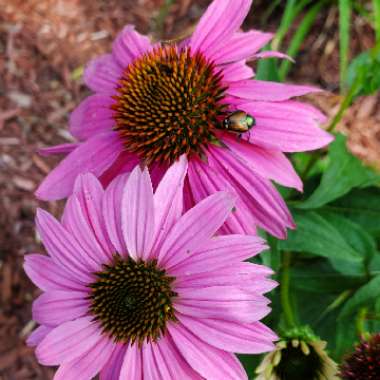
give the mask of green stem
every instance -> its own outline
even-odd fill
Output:
[[[359,311],[356,320],[356,330],[359,337],[363,336],[366,334],[366,330],[365,323],[368,310],[366,307],[362,307]]]
[[[282,308],[284,313],[285,321],[289,328],[296,326],[295,318],[293,312],[290,301],[289,293],[290,277],[290,272],[291,256],[290,252],[283,252],[282,262],[281,279],[280,292]]]
[[[376,43],[380,43],[380,0],[373,0],[374,16],[374,22],[375,20],[374,27],[376,35]]]

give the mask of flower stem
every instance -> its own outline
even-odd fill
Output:
[[[282,263],[280,292],[282,308],[284,313],[285,321],[289,328],[291,327],[295,327],[296,325],[295,319],[291,305],[289,295],[290,276],[291,252],[283,252]]]
[[[362,307],[359,311],[357,315],[356,322],[356,328],[357,334],[361,337],[366,335],[365,320],[366,322],[367,313],[368,311],[366,307]]]

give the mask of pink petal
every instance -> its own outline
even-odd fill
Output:
[[[219,349],[229,352],[252,354],[257,354],[265,352],[272,351],[275,346],[271,341],[277,337],[272,333],[270,337],[263,335],[260,329],[257,332],[256,324],[245,324],[217,319],[198,319],[192,318],[182,315],[178,315],[179,321],[190,331],[205,342]]]
[[[50,290],[83,290],[87,288],[82,284],[68,271],[58,265],[48,256],[37,254],[29,254],[25,256],[24,269],[28,276],[36,286],[45,291]]]
[[[78,174],[86,172],[91,172],[97,176],[101,175],[114,161],[117,157],[122,148],[119,136],[114,132],[109,134],[99,134],[80,145],[77,149],[67,156],[56,168],[52,170],[39,187],[36,192],[37,197],[44,200],[52,200],[64,198],[72,192],[75,180]]]
[[[292,85],[274,82],[254,80],[241,80],[243,81],[231,83],[227,91],[228,94],[245,99],[264,101],[280,101],[287,100],[293,97],[300,96],[310,93],[320,92],[321,90],[314,87],[306,86]]]
[[[254,72],[252,68],[246,64],[244,60],[242,61],[236,62],[225,66],[224,68],[223,66],[223,81],[226,83],[243,80],[244,79],[250,79],[254,77]]]
[[[66,204],[63,221],[63,225],[67,230],[77,241],[79,246],[85,253],[86,262],[91,272],[96,272],[101,270],[102,264],[108,262],[109,258],[103,251],[85,217],[79,201],[76,195],[72,195],[68,200]]]
[[[238,30],[249,11],[252,0],[216,0],[218,1],[213,1],[201,18],[191,38],[190,46],[193,52],[200,50],[207,53],[208,57],[212,57],[212,55],[223,42],[229,39],[236,30]]]
[[[184,272],[176,278],[175,285],[177,290],[180,291],[184,288],[202,287],[202,288],[218,286],[236,286],[242,291],[260,294],[268,292],[277,286],[276,282],[265,277],[273,272],[270,268],[256,264],[243,262],[239,263],[231,263],[231,264],[222,268],[214,269],[213,268],[208,271],[193,273]]]
[[[131,62],[151,49],[151,44],[149,38],[140,34],[134,30],[134,25],[127,25],[118,35],[113,43],[112,52],[116,60],[122,68],[126,68]]]
[[[86,85],[92,90],[96,92],[103,93],[114,93],[118,83],[118,81],[122,74],[122,69],[115,60],[112,54],[105,54],[94,59],[89,62],[84,71],[83,78]]]
[[[302,192],[303,186],[302,181],[293,168],[291,163],[282,152],[276,149],[269,149],[248,143],[241,139],[239,139],[226,133],[227,134],[223,134],[222,140],[234,153],[240,157],[257,173],[263,177],[271,179],[284,186],[293,187]]]
[[[264,240],[257,236],[237,235],[230,235],[226,236],[218,236],[213,238],[197,250],[195,254],[179,263],[179,264],[170,269],[170,273],[176,275],[186,273],[190,275],[196,273],[200,273],[223,268],[235,262],[243,261],[254,256],[266,248]]]
[[[52,326],[56,326],[67,321],[75,319],[83,316],[89,311],[89,303],[86,298],[88,294],[87,292],[54,290],[52,291],[46,292],[39,296],[33,303],[32,310],[33,319],[41,324]]]
[[[278,149],[284,152],[299,152],[315,150],[326,146],[334,140],[333,136],[318,127],[306,127],[302,128],[300,125],[293,123],[288,123],[280,121],[273,122],[260,120],[261,121],[257,121],[257,126],[254,132],[249,137],[249,141],[255,144],[271,148]]]
[[[115,124],[113,117],[114,111],[110,108],[115,101],[111,97],[110,95],[100,94],[97,94],[86,97],[70,115],[69,126],[71,134],[80,140],[85,140],[90,138],[99,133],[106,132],[111,132]]]
[[[286,227],[294,227],[294,223],[283,199],[271,183],[248,168],[245,163],[225,149],[214,147],[210,147],[209,152],[213,155],[209,157],[210,165],[217,168],[221,172],[232,182],[239,196],[246,204],[257,221],[260,226],[279,238],[284,238],[286,235]]]
[[[129,344],[126,351],[122,365],[119,378],[120,380],[125,379],[137,380],[141,380],[145,379],[145,375],[143,369],[143,365],[141,352],[141,348],[138,347],[138,344],[132,344],[134,345]]]
[[[91,173],[87,173],[77,177],[74,187],[74,193],[77,197],[84,215],[88,224],[93,231],[94,238],[102,249],[103,254],[100,259],[106,260],[114,252],[114,249],[107,235],[105,223],[103,218],[102,207],[102,201],[105,192],[99,180]]]
[[[235,301],[248,302],[255,302],[258,306],[262,305],[266,305],[270,302],[265,297],[258,294],[252,294],[252,293],[242,289],[240,287],[232,285],[223,285],[210,286],[206,287],[181,287],[179,295],[181,301],[187,301],[192,300],[196,303],[203,301],[213,301],[216,303],[220,301],[230,301],[231,303]]]
[[[243,59],[248,59],[252,57],[273,38],[273,33],[266,33],[254,30],[243,33],[237,33],[234,35],[221,47],[212,55],[213,60],[218,64],[222,64],[237,61]]]
[[[230,192],[232,194],[236,194],[235,190],[231,185],[229,181],[225,179],[209,165],[199,159],[193,158],[189,163],[188,177],[194,204],[201,201],[209,195],[221,190]],[[226,234],[234,233],[249,234],[256,234],[256,221],[244,203],[238,198],[235,203],[235,207],[228,217],[225,223],[223,224],[218,232]]]
[[[234,203],[234,197],[225,192],[220,192],[210,196],[199,203],[193,208],[183,215],[174,226],[168,235],[159,253],[159,262],[167,268],[169,268],[193,253],[199,247],[214,235],[224,222],[230,213]]]
[[[129,174],[122,174],[114,179],[111,184],[107,188],[103,200],[103,212],[105,224],[109,238],[118,253],[127,258],[127,248],[123,236],[121,218],[121,208],[122,196]]]
[[[49,147],[41,148],[38,151],[39,154],[43,156],[55,155],[62,154],[66,154],[70,153],[78,147],[80,145],[77,143],[69,143],[65,144],[62,144]]]
[[[111,356],[104,366],[100,373],[100,380],[112,380],[119,379],[120,371],[123,363],[123,359],[126,351],[126,347],[124,343],[121,343],[116,345],[114,350]]]
[[[87,352],[100,341],[103,339],[97,323],[92,322],[93,317],[88,316],[77,319],[73,321],[65,322],[50,332],[37,347],[36,351],[36,355],[39,362],[44,365],[57,365],[70,362],[79,357]]]
[[[42,325],[35,329],[29,336],[26,342],[27,345],[31,347],[37,346],[53,329],[52,327]]]
[[[294,63],[295,62],[293,58],[283,53],[275,51],[266,51],[259,53],[256,54],[251,58],[258,59],[275,58],[286,59]]]
[[[140,161],[140,160],[136,154],[125,151],[122,151],[114,162],[99,178],[104,188],[108,187],[108,186],[118,175],[126,173],[130,173]]]
[[[92,281],[89,273],[88,260],[86,253],[79,248],[79,245],[75,239],[61,225],[55,218],[45,211],[39,208],[37,211],[36,223],[37,229],[41,237],[43,244],[55,263],[63,266],[65,270],[73,274],[77,280],[87,284]]]
[[[168,334],[164,334],[166,335],[162,337],[157,345],[153,347],[153,351],[156,363],[158,364],[160,368],[165,365],[166,371],[170,373],[169,379],[178,380],[176,379],[187,380],[200,380],[202,379],[189,365],[178,351]],[[162,374],[165,371],[163,370],[159,372]],[[162,377],[162,378],[166,380],[166,377]]]
[[[221,319],[243,323],[252,323],[260,320],[270,313],[271,309],[262,302],[252,302],[236,300],[238,301],[224,300],[225,301],[202,300],[182,300],[180,299],[175,302],[175,310],[182,314],[190,316],[193,318],[204,318]]]
[[[59,368],[55,375],[54,380],[90,380],[94,378],[105,365],[110,358],[115,348],[115,344],[108,338],[103,338],[97,342],[97,344],[84,354],[77,358],[71,362],[62,364]]]
[[[199,339],[180,324],[172,325],[169,332],[180,352],[190,365],[193,368],[203,377],[206,379],[240,379],[238,380],[248,379],[242,366],[238,360],[233,355],[213,347]]]
[[[152,380],[159,380],[163,379],[172,380],[172,378],[169,373],[167,367],[162,363],[158,363],[155,359],[153,352],[153,344],[156,343],[147,342],[142,345],[142,354],[143,368],[144,378]]]
[[[187,170],[187,160],[185,156],[183,156],[169,168],[158,186],[154,196],[155,229],[155,241],[152,253],[158,252],[162,244],[168,233],[182,214],[183,206],[183,188],[184,180]]]
[[[142,171],[138,165],[130,175],[124,190],[122,201],[122,228],[129,255],[135,259],[142,258],[149,255],[152,247],[154,230],[154,215],[153,192],[152,186],[149,174],[147,169]]]

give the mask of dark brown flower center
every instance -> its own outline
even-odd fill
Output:
[[[113,107],[115,111],[116,129],[122,138],[125,146],[128,151],[136,153],[148,164],[155,161],[171,163],[177,159],[183,154],[201,154],[203,146],[214,139],[213,129],[219,124],[225,107],[221,102],[225,89],[222,85],[222,74],[216,70],[215,65],[204,57],[202,53],[198,52],[194,54],[188,48],[180,50],[174,46],[157,47],[135,61],[126,68],[117,88],[116,103]]]
[[[170,287],[175,278],[167,276],[165,271],[158,268],[156,261],[135,261],[131,258],[123,259],[115,254],[113,264],[104,266],[104,271],[96,273],[97,280],[90,285],[91,293],[89,297],[91,304],[90,311],[100,323],[104,331],[116,341],[133,342],[137,341],[141,343],[144,339],[155,340],[165,331],[167,322],[176,320],[171,300],[177,295]]]
[[[311,345],[307,345],[310,351],[308,355],[305,355],[300,346],[294,348],[291,342],[287,342],[287,347],[281,351],[282,354],[280,363],[275,368],[275,372],[279,379],[284,380],[318,380],[322,378],[324,366],[323,365],[322,359]]]

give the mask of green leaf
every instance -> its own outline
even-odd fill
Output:
[[[307,200],[297,205],[297,207],[307,209],[318,208],[348,193],[353,187],[363,187],[380,182],[380,176],[368,168],[364,166],[362,162],[347,151],[346,144],[346,140],[343,135],[338,134],[334,142],[331,144],[329,153],[330,163],[323,175],[319,186]]]
[[[342,216],[332,212],[320,211],[319,214],[336,228],[345,239],[348,244],[362,257],[363,263],[352,264],[344,260],[332,258],[330,260],[334,267],[339,269],[340,272],[349,275],[365,274],[365,270],[364,263],[369,264],[370,260],[373,258],[377,251],[376,247],[376,243],[373,237],[368,233],[359,225]]]
[[[301,22],[298,26],[294,34],[291,39],[289,46],[286,52],[288,55],[294,58],[298,53],[301,46],[308,34],[311,28],[314,24],[316,18],[320,12],[321,8],[327,2],[324,0],[318,2],[309,10],[307,12]],[[285,80],[291,66],[291,62],[288,60],[283,60],[280,66],[279,73],[280,80],[283,81]]]
[[[369,187],[371,188],[359,189],[355,189],[345,196],[328,205],[324,206],[323,210],[331,211],[337,213],[346,217],[352,221],[358,224],[369,233],[376,237],[380,237],[380,189],[376,187]]]
[[[364,229],[358,224],[342,216],[330,211],[319,211],[320,215],[331,224],[338,229],[341,235],[345,237],[347,243],[362,256],[366,258],[368,262],[377,252],[376,243],[375,239]]]
[[[313,293],[319,293],[324,294],[331,293],[338,294],[348,289],[355,288],[361,285],[363,282],[362,278],[358,276],[353,276],[343,275],[334,269],[328,261],[319,257],[318,259],[309,260],[305,260],[301,262],[296,262],[291,269],[291,282],[294,288]]]
[[[380,275],[376,276],[366,284],[357,290],[353,296],[350,300],[346,302],[339,316],[340,319],[348,316],[354,313],[362,306],[367,306],[371,303],[375,301],[380,295]]]
[[[342,318],[336,322],[335,327],[336,325],[335,334],[335,342],[334,359],[339,361],[345,354],[353,350],[354,343],[358,341],[358,337],[357,337],[355,328],[353,326],[353,322],[352,318]]]
[[[354,95],[355,97],[360,96],[373,94],[380,89],[380,77],[379,73],[380,69],[380,48],[378,47],[362,53],[355,57],[350,64],[347,71],[347,75],[346,79],[347,87],[351,87],[360,76],[360,82],[356,90]]]
[[[329,258],[345,260],[353,263],[360,263],[360,255],[347,243],[345,239],[335,227],[316,212],[299,210],[292,210],[297,227],[294,231],[289,231],[288,240],[278,242],[281,250],[288,250],[292,252],[308,252],[320,256]]]

